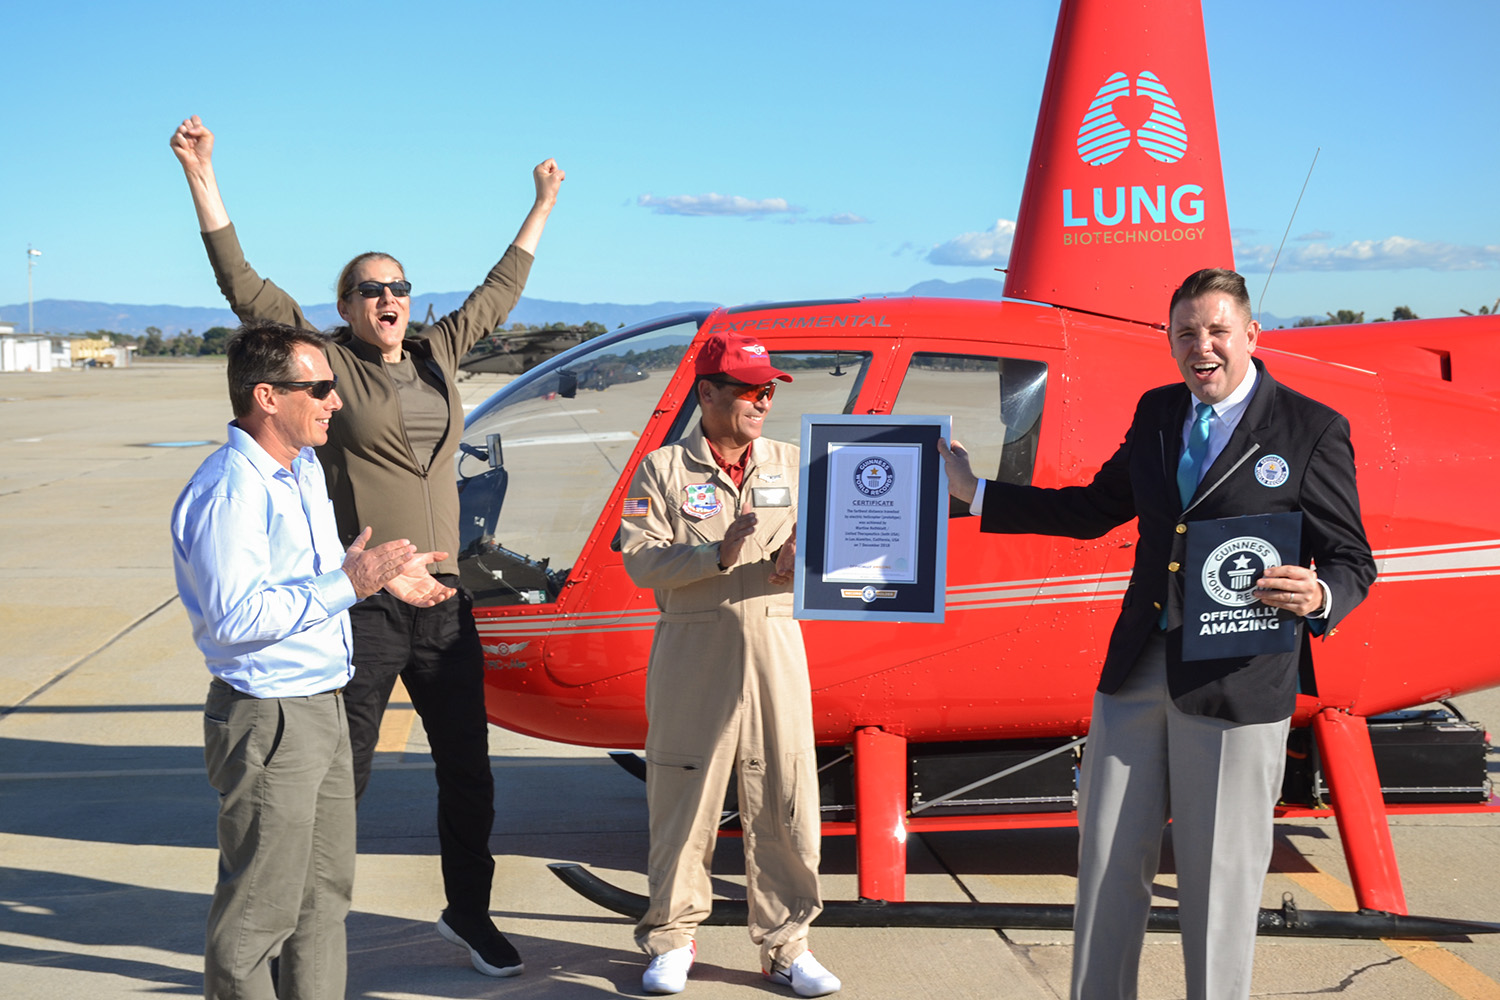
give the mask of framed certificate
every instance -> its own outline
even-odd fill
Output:
[[[926,622],[943,622],[945,605],[948,491],[946,472],[935,442],[950,435],[950,417],[808,415],[802,417],[798,536],[794,615],[801,619]]]

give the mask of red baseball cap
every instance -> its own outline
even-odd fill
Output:
[[[778,370],[769,363],[769,354],[766,348],[752,337],[743,335],[719,333],[711,336],[700,349],[695,359],[695,376],[703,377],[721,374],[747,384],[758,385],[777,379],[788,382],[794,381],[792,377]]]

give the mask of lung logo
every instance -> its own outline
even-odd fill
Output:
[[[1080,158],[1090,166],[1100,166],[1113,162],[1135,141],[1153,159],[1163,163],[1174,163],[1182,158],[1187,148],[1187,134],[1180,114],[1166,87],[1154,73],[1143,70],[1136,79],[1133,90],[1128,74],[1118,71],[1109,76],[1090,104],[1079,126],[1077,147]],[[1152,101],[1152,109],[1147,119],[1133,135],[1113,111],[1116,100],[1130,96],[1147,97]]]

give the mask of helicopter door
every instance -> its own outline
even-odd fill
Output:
[[[893,414],[951,414],[953,437],[968,450],[974,472],[982,478],[1021,485],[1031,484],[1039,450],[1049,365],[1032,359],[951,353],[914,352],[893,407]],[[1033,620],[1055,614],[1052,602],[1078,600],[1071,588],[1085,590],[1089,583],[1053,579],[1055,539],[1031,535],[978,538],[978,519],[970,517],[967,504],[953,499],[950,510],[949,549],[947,605],[950,611],[1001,610]]]

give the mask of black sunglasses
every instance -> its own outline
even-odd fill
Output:
[[[404,279],[391,282],[367,281],[359,283],[346,294],[346,298],[356,293],[367,299],[379,297],[386,288],[396,297],[409,297],[412,285]]]
[[[337,374],[331,380],[302,381],[284,381],[263,383],[286,390],[306,390],[313,400],[324,400],[335,390],[338,380]]]

